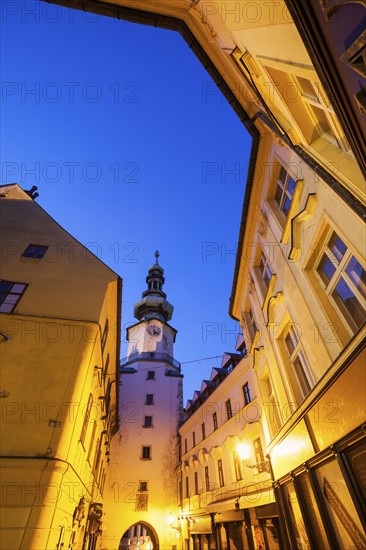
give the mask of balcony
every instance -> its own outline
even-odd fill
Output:
[[[175,368],[180,372],[181,368],[181,364],[176,360],[168,354],[152,352],[136,352],[125,358],[121,360],[121,364],[120,366],[122,370],[129,365],[139,361],[147,361],[160,362],[165,363]]]

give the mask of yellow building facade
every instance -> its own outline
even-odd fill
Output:
[[[96,548],[103,524],[103,491],[109,459],[109,444],[116,427],[116,408],[118,387],[121,281],[119,277],[63,229],[30,196],[15,184],[1,187],[0,210],[2,264],[1,268],[0,343],[1,367],[1,548],[12,549],[84,548],[90,550]]]
[[[178,30],[208,70],[253,138],[229,313],[240,322],[243,335],[236,352],[223,361],[222,372],[212,373],[187,408],[187,419],[180,428],[181,460],[176,467],[180,510],[172,524],[182,549],[219,550],[274,548],[366,548],[365,479],[365,358],[364,354],[365,282],[364,260],[365,140],[365,7],[361,1],[336,0],[215,1],[162,0],[158,2],[114,0],[55,0],[56,4]],[[9,459],[7,523],[10,536],[38,536],[29,506],[22,516],[15,516],[11,508],[19,505],[13,459]],[[55,541],[66,528],[58,505],[52,534]],[[42,452],[62,447],[56,436]],[[94,495],[85,494],[91,503],[101,502],[100,487]],[[104,324],[103,306],[90,320]],[[5,348],[12,343],[8,330],[1,345]],[[81,396],[78,382],[67,386]],[[75,448],[71,459],[83,463]],[[83,494],[82,490],[73,503],[75,511]],[[246,401],[245,384],[249,384],[250,402]],[[25,284],[21,280],[8,276],[9,281]],[[20,548],[36,548],[26,541]],[[259,414],[248,419],[248,411]],[[92,360],[98,366],[101,355]],[[13,435],[7,421],[10,442]]]
[[[241,323],[242,335],[237,349],[243,356],[230,354],[227,365],[223,362],[224,374],[214,372],[186,406],[187,419],[180,428],[182,460],[178,471],[181,499],[180,523],[185,547],[226,550],[248,548],[365,548],[364,479],[362,472],[366,454],[365,421],[365,281],[364,258],[365,242],[364,221],[293,150],[269,132],[263,132],[258,148],[249,205],[244,214],[246,221],[239,248],[231,304],[231,315]]]

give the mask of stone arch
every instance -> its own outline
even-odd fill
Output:
[[[138,520],[129,526],[125,532],[127,531],[136,525],[140,525],[145,528],[152,542],[152,550],[160,550],[159,539],[157,532],[153,526],[149,523],[143,520]],[[119,543],[119,550],[120,548],[124,548],[126,547],[121,546],[124,533],[121,536]]]

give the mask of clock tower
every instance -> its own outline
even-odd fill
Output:
[[[155,251],[155,263],[149,270],[146,278],[147,288],[142,294],[142,299],[134,304],[134,316],[138,319],[137,323],[128,328],[127,333],[127,339],[129,343],[127,355],[131,359],[135,353],[149,353],[164,354],[172,358],[173,354],[173,346],[177,331],[167,323],[172,317],[174,307],[167,300],[163,287],[165,280],[164,275],[164,270],[159,264],[159,252]]]
[[[175,469],[178,462],[178,429],[182,419],[183,379],[179,363],[173,356],[173,346],[177,332],[169,323],[173,313],[173,306],[168,302],[163,287],[165,281],[163,268],[159,265],[159,253],[155,252],[155,262],[149,270],[146,278],[147,288],[134,306],[134,316],[138,321],[127,329],[128,348],[127,357],[123,359],[120,371],[119,410],[120,426],[111,443],[109,476],[106,485],[105,506],[107,522],[105,536],[114,548],[153,548],[157,550],[171,550],[177,545],[176,532],[169,524],[168,518],[173,515],[177,516],[178,497],[177,493],[178,481]]]

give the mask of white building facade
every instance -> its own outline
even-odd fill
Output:
[[[156,253],[156,262],[150,269],[146,280],[148,287],[134,307],[134,313],[138,322],[127,329],[128,355],[122,362],[119,412],[120,428],[112,441],[110,474],[105,499],[107,522],[104,540],[106,548],[135,548],[167,550],[177,548],[177,532],[171,525],[170,518],[175,515],[177,504],[177,490],[175,470],[178,461],[177,446],[177,430],[181,420],[182,406],[183,377],[180,371],[180,365],[173,357],[173,346],[177,331],[168,324],[173,312],[173,307],[167,300],[163,288],[164,281],[163,270],[158,262],[158,253]]]

